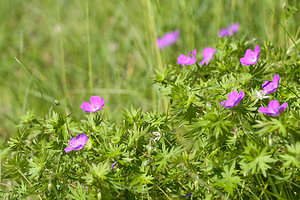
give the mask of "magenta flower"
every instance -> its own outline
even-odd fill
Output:
[[[93,113],[97,111],[102,109],[104,104],[104,97],[102,100],[100,96],[92,96],[90,99],[90,103],[86,102],[84,102],[81,106],[82,109],[87,112],[91,112]]]
[[[219,34],[220,37],[224,37],[226,36],[228,37],[234,34],[236,34],[239,28],[239,24],[237,23],[233,23],[235,24],[231,24],[226,28],[220,29]]]
[[[287,108],[288,104],[286,102],[284,103],[280,106],[279,102],[276,100],[271,100],[268,105],[268,107],[260,107],[258,111],[262,113],[264,113],[271,116],[276,116],[280,114],[280,112],[281,112]]]
[[[162,37],[157,39],[157,44],[160,50],[161,49],[162,49],[172,45],[173,44],[178,40],[179,34],[179,30],[177,30],[173,32],[169,32]]]
[[[278,88],[279,84],[279,82],[280,78],[278,74],[276,75],[274,75],[273,80],[274,81],[264,81],[266,82],[262,84],[263,91],[261,92],[265,92],[265,95],[273,92]]]
[[[229,108],[232,107],[237,106],[240,101],[240,100],[244,98],[244,92],[242,91],[241,90],[239,95],[237,91],[234,91],[228,94],[228,100],[224,101],[223,100],[220,104],[222,107],[225,103],[225,108]]]
[[[225,29],[220,29],[219,34],[220,37],[230,36],[229,31],[228,32],[227,28],[223,28]]]
[[[80,134],[75,138],[74,136],[68,144],[68,145],[69,146],[64,149],[66,153],[70,152],[71,151],[76,151],[84,148],[84,146],[85,146],[88,139],[88,137],[83,133],[81,134]]]
[[[228,27],[230,33],[235,34],[236,34],[239,29],[239,24],[237,23],[235,23],[231,25]]]
[[[192,52],[191,50],[188,55],[190,56],[186,56],[183,54],[181,54],[177,59],[177,64],[181,64],[182,66],[185,65],[190,65],[195,63],[196,61],[196,57],[195,59],[196,53],[196,49],[193,50],[192,58],[190,55]]]
[[[201,67],[205,62],[206,64],[207,65],[208,65],[211,58],[212,59],[214,55],[214,54],[216,51],[217,50],[209,47],[205,47],[207,48],[204,48],[203,53],[203,59],[200,63]]]
[[[111,170],[113,170],[113,169],[117,163],[118,162],[114,162],[112,166],[111,165]]]
[[[242,65],[252,65],[257,63],[259,56],[260,52],[259,45],[256,45],[254,52],[250,49],[247,49],[245,54],[244,57],[241,58],[240,61]]]

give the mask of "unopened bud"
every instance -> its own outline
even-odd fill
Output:
[[[102,197],[101,192],[98,192],[97,197],[98,200],[101,200]]]
[[[52,185],[52,183],[50,182],[47,187],[49,192],[50,193],[51,193]]]
[[[158,132],[152,132],[152,134],[156,136],[159,136],[162,135]]]
[[[54,100],[54,104],[57,106],[60,106],[60,102],[58,100]]]
[[[284,2],[282,6],[283,10],[286,6],[286,2]]]

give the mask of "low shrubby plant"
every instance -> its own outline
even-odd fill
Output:
[[[267,42],[258,46],[256,41],[237,40],[232,37],[223,37],[215,47],[203,50],[203,62],[199,63],[197,51],[193,50],[193,57],[180,54],[177,64],[171,65],[156,73],[155,82],[159,87],[160,93],[169,99],[169,105],[166,113],[148,112],[133,108],[124,110],[122,123],[115,125],[102,114],[105,110],[104,99],[98,96],[91,97],[90,103],[85,102],[80,106],[86,112],[86,119],[78,121],[58,110],[50,112],[44,119],[37,119],[31,112],[24,116],[19,125],[18,136],[9,140],[6,147],[1,153],[2,169],[1,173],[2,183],[1,198],[14,199],[180,199],[299,199],[300,128],[299,67],[299,55],[294,51],[287,53],[285,49],[280,49]],[[206,50],[210,50],[209,55],[205,55]]]

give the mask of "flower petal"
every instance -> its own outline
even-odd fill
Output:
[[[265,89],[265,87],[266,87],[271,83],[273,82],[270,81],[266,81],[262,84],[262,88]]]
[[[77,146],[76,140],[77,141],[75,137],[72,137],[72,138],[68,144],[70,146]]]
[[[258,111],[262,113],[269,114],[270,113],[268,108],[266,107],[260,107]]]
[[[93,106],[98,105],[101,100],[101,97],[99,96],[91,96],[90,101],[91,105]]]
[[[93,108],[91,104],[87,102],[83,102],[81,106],[82,109],[87,112],[92,112],[93,110]]]
[[[88,137],[83,133],[81,134],[79,134],[76,138],[78,146],[79,145],[85,146],[86,142],[88,141]]]
[[[83,145],[79,145],[75,147],[73,147],[73,151],[76,151],[84,148],[84,146]]]
[[[260,51],[259,45],[256,45],[255,50],[254,51],[255,55],[259,55]]]
[[[277,73],[275,76],[274,74],[273,81],[274,84],[278,89],[280,77]]]
[[[240,100],[244,98],[244,93],[241,89],[239,96],[239,98]]]
[[[220,38],[221,37],[229,36],[230,35],[227,29],[220,29],[219,34]]]
[[[237,99],[239,95],[237,91],[234,91],[228,94],[228,100],[231,101],[236,99],[236,97]]]
[[[237,23],[235,23],[231,25],[231,30],[234,35],[239,29],[239,24]]]
[[[284,103],[280,106],[279,110],[282,111],[286,109],[288,105],[286,101],[285,103]]]
[[[113,170],[113,169],[117,163],[118,162],[114,162],[111,167],[111,170]]]
[[[73,151],[73,147],[67,147],[63,150],[67,153],[71,151]]]
[[[189,59],[185,64],[187,65],[191,65],[195,63],[197,59],[195,58],[191,58],[193,59]]]
[[[251,65],[256,64],[257,60],[256,59],[254,60],[253,58],[249,57],[244,57],[240,59],[241,64],[245,66],[247,65]]]
[[[251,57],[255,55],[255,51],[254,53],[251,49],[247,49],[245,54],[244,57]]]
[[[195,58],[196,54],[196,53],[197,52],[195,48],[193,51],[193,58]]]
[[[219,103],[222,107],[226,102],[227,101],[223,101]]]
[[[201,66],[203,66],[203,64],[204,64],[206,60],[204,58],[200,63]]]
[[[274,110],[278,109],[280,105],[278,101],[276,100],[271,100],[268,105],[268,108]]]

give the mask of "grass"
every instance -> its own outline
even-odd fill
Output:
[[[188,0],[116,1],[76,0],[72,1],[62,0],[24,1],[20,0],[0,1],[0,14],[1,18],[0,29],[0,76],[1,105],[0,112],[0,133],[3,140],[15,133],[15,126],[23,114],[29,110],[34,112],[41,117],[51,110],[62,110],[66,113],[72,113],[76,119],[84,116],[80,106],[83,101],[88,101],[91,95],[99,95],[105,98],[106,103],[103,112],[116,122],[120,120],[120,113],[125,106],[141,107],[145,110],[164,109],[166,102],[160,99],[160,95],[152,84],[152,76],[154,71],[175,63],[178,55],[186,53],[196,47],[199,53],[206,46],[213,45],[218,39],[218,30],[233,22],[239,22],[240,28],[237,37],[257,38],[260,43],[268,40],[276,45],[288,48],[299,42],[299,26],[300,16],[299,12],[288,21],[285,14],[284,1],[264,0],[230,1],[224,0],[204,1]],[[179,29],[181,34],[178,42],[173,46],[162,51],[158,50],[155,43],[157,38],[167,32]],[[287,4],[293,5],[300,9],[299,3],[295,0],[290,0]],[[55,100],[60,102],[60,108],[55,104]]]

